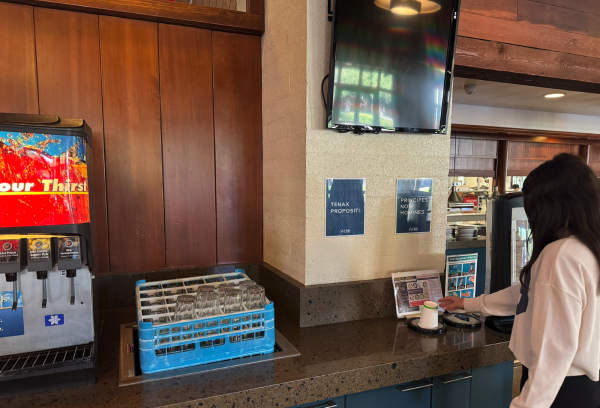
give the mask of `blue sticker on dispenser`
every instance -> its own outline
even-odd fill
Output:
[[[53,326],[64,325],[65,320],[64,318],[64,314],[54,314],[52,315],[46,315],[45,318],[45,326]]]
[[[13,292],[3,291],[0,294],[0,338],[24,335],[24,321],[23,314],[22,295],[20,291],[17,292],[18,299],[17,308],[14,312],[12,309],[13,297]]]

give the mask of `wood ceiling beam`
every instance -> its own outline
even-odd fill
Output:
[[[508,128],[489,126],[468,125],[460,124],[452,124],[451,132],[453,138],[463,138],[493,140],[502,140],[539,143],[563,144],[586,145],[600,145],[600,134],[577,133],[552,131]]]
[[[589,57],[496,42],[462,37],[458,36],[454,74],[460,77],[518,84],[591,93],[600,93],[600,59]]]

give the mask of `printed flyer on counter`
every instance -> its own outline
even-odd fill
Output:
[[[438,270],[428,270],[426,271],[403,272],[393,273],[392,276],[397,314],[398,318],[411,314],[420,313],[420,307],[427,301],[433,301],[437,303],[443,294]]]
[[[447,256],[446,267],[446,296],[451,296],[467,298],[473,298],[475,296],[477,261],[478,256],[475,252],[474,254],[459,255]]]

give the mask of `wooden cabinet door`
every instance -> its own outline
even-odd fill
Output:
[[[262,144],[261,41],[260,37],[216,31],[212,33],[215,145],[216,191],[217,211],[217,263],[222,264],[242,262],[262,262],[263,241],[262,236]]]
[[[471,370],[464,370],[459,372],[447,375],[436,377],[433,379],[432,400],[431,408],[470,408]]]
[[[33,7],[6,3],[0,3],[0,112],[7,113],[24,113],[35,114],[39,113],[34,30]]]
[[[111,272],[124,272],[147,271],[165,268],[165,243],[163,181],[158,59],[158,28],[156,23],[100,16],[100,44],[102,75],[108,214]]]
[[[211,31],[188,27],[159,24],[160,81],[161,97],[162,143],[165,211],[166,255],[166,268],[193,266],[211,266],[216,264],[216,228],[215,183],[211,37]]]
[[[92,145],[93,178],[90,174],[94,203],[92,217],[92,226],[94,239],[94,273],[105,273],[109,270],[108,227],[106,209],[106,191],[104,157],[104,141],[98,19],[97,15],[41,8],[35,8],[35,23],[40,113],[68,118],[84,119],[93,130]]]

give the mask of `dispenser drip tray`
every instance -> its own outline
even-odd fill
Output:
[[[9,397],[39,392],[44,392],[81,385],[94,384],[94,342],[83,345],[52,349],[12,355],[0,356],[0,397]]]
[[[481,320],[475,316],[470,314],[464,313],[453,313],[445,312],[443,316],[443,321],[447,324],[454,327],[465,329],[477,329],[481,327]]]
[[[420,318],[412,318],[408,320],[408,327],[413,330],[421,334],[428,335],[439,335],[447,333],[447,328],[446,324],[442,322],[438,322],[438,326],[436,328],[428,329],[424,328],[419,325]]]
[[[275,330],[275,350],[273,353],[250,356],[223,361],[149,374],[142,374],[140,368],[138,355],[137,351],[138,347],[137,323],[121,324],[120,334],[119,363],[119,386],[125,386],[180,376],[236,367],[242,365],[265,362],[270,362],[278,359],[301,356],[300,354],[294,347],[279,331]]]

